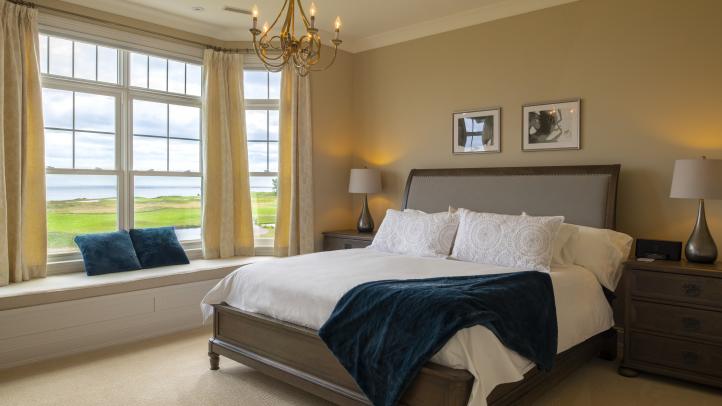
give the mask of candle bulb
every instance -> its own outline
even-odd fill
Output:
[[[268,31],[269,29],[268,22],[266,21],[263,26],[262,33],[264,36]]]
[[[259,13],[258,8],[255,4],[252,8],[253,25],[253,29],[257,29],[257,25],[258,17]]]
[[[341,20],[339,16],[338,15],[335,21],[335,39],[338,39],[341,25]]]
[[[315,16],[317,11],[316,6],[314,2],[312,2],[310,6],[310,25],[312,29],[315,28]]]

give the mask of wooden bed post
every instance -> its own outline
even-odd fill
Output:
[[[608,361],[613,361],[616,359],[618,350],[618,337],[617,332],[613,326],[611,329],[603,333],[604,337],[604,341],[601,349],[599,354],[599,358]]]
[[[208,346],[209,344],[208,357],[209,355],[210,366],[210,370],[218,370],[219,368],[219,354],[216,353],[212,351],[212,340],[210,340]]]

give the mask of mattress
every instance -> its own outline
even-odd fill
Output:
[[[316,330],[327,320],[339,299],[350,289],[365,282],[392,279],[415,279],[445,276],[462,276],[518,272],[518,269],[436,258],[422,258],[386,253],[368,248],[323,252],[257,263],[242,267],[219,282],[204,298],[201,305],[206,320],[212,315],[212,304],[226,303],[243,311],[256,313]],[[533,363],[503,345],[490,330],[481,325],[459,331],[433,358],[432,362],[449,367],[467,370],[476,378],[468,405],[475,406],[486,406],[486,398],[497,385],[522,380],[525,373],[534,367]],[[558,354],[612,327],[613,323],[612,310],[597,279],[590,271],[575,265],[552,267],[551,278],[554,290],[558,327]]]

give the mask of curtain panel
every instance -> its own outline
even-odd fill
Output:
[[[254,240],[247,150],[243,80],[243,56],[237,53],[218,51],[207,49],[204,54],[204,76],[205,92],[203,98],[203,187],[202,240],[203,254],[205,258],[225,258],[235,256],[254,256]]]
[[[43,116],[42,112],[37,15],[36,9],[0,0],[0,33],[2,44],[0,51],[0,77],[2,81],[0,98],[0,286],[46,276],[47,242]]]
[[[313,145],[312,134],[310,80],[309,76],[299,77],[289,63],[282,72],[280,108],[278,190],[277,216],[274,245],[275,255],[283,257],[314,252],[314,212],[312,172],[312,151]]]

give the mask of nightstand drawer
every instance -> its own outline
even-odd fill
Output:
[[[718,312],[695,309],[685,307],[652,303],[642,301],[632,300],[630,312],[630,328],[661,332],[670,334],[703,339],[722,343],[722,313]]]
[[[687,303],[699,304],[717,307],[722,307],[722,279],[647,271],[635,270],[632,273],[632,295],[658,298]]]
[[[666,367],[684,370],[716,377],[722,377],[722,346],[717,346],[685,341],[639,333],[630,332],[630,355],[631,361],[660,365]]]
[[[370,241],[354,239],[348,239],[333,237],[333,238],[327,236],[324,240],[324,250],[328,251],[333,250],[337,250],[357,248],[364,248],[370,245]]]

